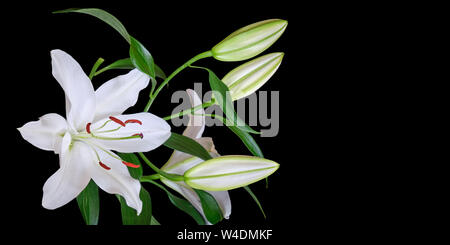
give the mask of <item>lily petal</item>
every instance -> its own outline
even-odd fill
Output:
[[[25,125],[18,129],[23,138],[36,147],[45,150],[59,152],[59,148],[60,148],[58,143],[62,140],[62,136],[67,129],[67,123],[65,119],[61,116],[57,114],[53,113],[49,113],[39,118],[39,120],[26,123]]]
[[[194,139],[199,138],[201,137],[204,131],[205,127],[205,117],[202,115],[206,113],[205,112],[204,109],[199,109],[194,112],[194,114],[199,114],[197,115],[188,114],[189,118],[189,122],[186,128],[183,133],[183,135]],[[189,95],[190,101],[192,107],[198,106],[202,104],[201,100],[195,91],[191,89],[187,89],[186,91]]]
[[[94,117],[95,107],[95,96],[93,87],[90,80],[75,59],[74,59],[68,54],[61,50],[51,50],[52,64],[52,74],[64,90],[66,97],[66,101],[70,102],[66,108],[71,110],[66,111],[67,116],[67,120],[72,129],[76,131],[82,130],[86,124],[92,121]]]
[[[85,144],[81,142],[74,142],[70,150],[67,149],[60,154],[60,169],[47,180],[43,188],[43,192],[42,207],[49,209],[55,209],[64,205],[78,196],[81,191],[86,187],[90,180],[89,172],[87,165],[92,163],[94,160],[91,149]],[[70,137],[70,136],[67,132],[65,138]],[[64,149],[68,144],[63,144]]]
[[[105,167],[102,167],[98,162],[95,164],[90,166],[90,174],[95,183],[103,190],[111,194],[118,194],[125,198],[127,205],[135,209],[139,215],[142,210],[142,202],[139,197],[140,190],[141,186],[139,181],[131,177],[126,166],[121,161],[117,155],[110,151],[101,150],[100,148],[94,147],[102,163]],[[105,169],[106,166],[109,169]]]
[[[114,78],[103,84],[95,91],[96,103],[96,111],[94,121],[107,117],[110,115],[115,115],[122,114],[125,110],[134,105],[137,101],[139,93],[142,89],[146,88],[149,83],[149,76],[135,68],[128,73]]]
[[[183,133],[183,135],[191,138],[195,140],[211,153],[213,152],[215,154],[217,153],[214,148],[214,145],[211,138],[200,138],[204,132],[205,126],[205,117],[199,115],[202,115],[206,112],[202,109],[195,110],[196,115],[188,114],[189,118],[189,122],[186,128]],[[174,164],[185,160],[193,156],[179,151],[174,151],[168,161],[163,167],[168,167]],[[202,104],[201,99],[194,90],[188,89],[186,91],[190,99],[191,107],[194,107]]]
[[[91,126],[92,133],[97,137],[97,141],[106,148],[120,152],[126,153],[137,152],[146,152],[155,149],[165,142],[170,136],[170,126],[166,121],[150,113],[143,112],[134,114],[112,116],[113,120],[107,118],[99,121],[92,125]],[[142,137],[135,137],[129,138],[134,135],[139,135]]]

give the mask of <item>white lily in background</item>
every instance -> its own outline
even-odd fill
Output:
[[[30,122],[18,129],[24,139],[40,149],[52,151],[59,154],[60,168],[44,183],[42,205],[48,209],[55,209],[64,205],[78,196],[81,191],[85,188],[91,179],[102,189],[108,193],[121,195],[125,198],[127,205],[135,209],[139,215],[142,209],[142,202],[139,197],[141,185],[139,181],[131,177],[126,166],[139,167],[121,160],[112,150],[125,153],[150,151],[165,142],[170,137],[170,126],[162,119],[150,113],[141,113],[122,115],[125,110],[136,103],[139,92],[149,84],[149,76],[135,69],[126,74],[112,79],[101,86],[95,91],[90,80],[81,67],[70,55],[60,50],[52,50],[51,54],[52,62],[52,74],[64,90],[66,98],[66,119],[55,113],[46,114],[37,121]]]
[[[199,109],[194,112],[194,115],[189,115],[189,122],[187,127],[183,133],[183,135],[194,139],[199,143],[214,157],[219,156],[214,147],[212,139],[208,137],[202,137],[205,127],[205,117],[201,115],[206,114],[203,109]],[[174,151],[167,163],[160,169],[168,173],[183,175],[188,170],[205,161],[197,157],[178,151]],[[182,181],[176,182],[167,179],[163,177],[160,178],[162,182],[182,195],[201,213],[206,221],[207,221],[203,211],[200,199],[197,194],[192,188]],[[208,191],[216,200],[222,212],[224,218],[228,219],[231,212],[231,203],[228,191]],[[192,90],[188,88],[187,92],[189,96],[192,107],[194,107],[202,104],[202,102],[198,95]]]

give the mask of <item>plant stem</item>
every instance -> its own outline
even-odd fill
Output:
[[[155,99],[164,86],[176,75],[191,64],[198,60],[212,56],[212,52],[210,51],[206,51],[195,56],[182,65],[178,68],[164,80],[154,92],[155,93],[150,94],[150,98],[144,110],[144,112],[148,112],[149,109]]]
[[[145,155],[141,152],[138,152],[139,155],[144,161],[147,165],[160,175],[170,180],[175,181],[184,181],[184,176],[173,174],[167,173],[161,170],[148,160]]]
[[[213,101],[209,101],[200,105],[187,109],[171,115],[167,116],[162,119],[166,120],[170,120],[174,118],[180,117],[187,114],[193,114],[196,110],[208,107],[214,104],[214,102]]]

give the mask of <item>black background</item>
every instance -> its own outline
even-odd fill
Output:
[[[101,191],[101,209],[99,227],[85,227],[75,200],[56,210],[46,210],[41,205],[43,183],[59,168],[57,155],[36,148],[21,138],[16,128],[45,114],[53,112],[65,115],[64,93],[51,74],[50,49],[61,49],[73,56],[87,73],[99,56],[105,58],[105,64],[128,56],[128,44],[114,29],[93,17],[80,14],[52,14],[51,11],[75,7],[98,7],[110,12],[124,24],[130,34],[140,41],[149,49],[158,65],[168,74],[194,55],[209,49],[236,29],[263,19],[278,18],[289,20],[289,24],[283,36],[266,52],[286,52],[279,70],[261,90],[280,91],[280,132],[273,138],[255,138],[267,158],[280,163],[280,169],[269,178],[269,189],[262,180],[251,186],[262,203],[267,215],[265,220],[250,196],[243,189],[231,190],[232,214],[229,220],[224,220],[215,228],[274,229],[274,240],[286,237],[299,238],[320,232],[323,227],[340,227],[335,225],[349,218],[348,210],[358,205],[348,201],[345,189],[348,179],[334,176],[349,167],[340,161],[351,160],[343,158],[338,162],[329,162],[345,153],[339,151],[344,142],[337,140],[345,134],[340,127],[348,98],[344,95],[347,86],[342,75],[348,67],[341,64],[350,58],[349,41],[358,46],[355,40],[343,39],[347,33],[347,15],[331,14],[334,6],[308,6],[279,1],[269,4],[239,1],[191,3],[149,3],[143,5],[133,2],[102,5],[60,4],[48,6],[17,6],[10,8],[14,13],[4,21],[4,50],[8,76],[3,82],[13,86],[2,92],[8,95],[3,107],[7,116],[3,118],[12,142],[6,150],[3,175],[8,177],[4,185],[3,210],[11,210],[7,221],[13,229],[37,230],[46,234],[76,232],[81,237],[98,233],[110,237],[111,231],[126,237],[131,234],[141,237],[151,233],[152,239],[163,238],[174,240],[176,232],[187,226],[194,230],[211,229],[196,226],[192,219],[172,206],[163,192],[153,186],[143,184],[152,196],[153,214],[164,227],[116,227],[121,224],[120,207],[116,197]],[[201,71],[186,69],[171,82],[169,89],[164,89],[150,110],[158,116],[167,116],[177,104],[170,104],[171,91],[190,89],[194,82],[203,82],[204,92],[207,87],[207,75]],[[216,147],[221,154],[250,154],[238,139],[224,127],[206,129],[204,135],[214,137]],[[209,58],[197,63],[210,68],[220,77],[242,62],[222,62]],[[161,166],[172,152],[162,147],[148,156]],[[93,82],[95,88],[109,79],[123,73],[112,71],[96,77]],[[140,102],[126,113],[138,112],[145,106],[147,89],[141,93]],[[182,132],[183,128],[174,128],[174,132]],[[143,173],[152,173],[146,167]],[[316,239],[327,237],[318,235]]]

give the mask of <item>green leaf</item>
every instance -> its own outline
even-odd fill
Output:
[[[97,71],[94,76],[96,76],[106,71],[114,69],[134,69],[135,67],[132,62],[130,58],[124,58],[126,59],[121,59],[116,61],[105,67]],[[155,69],[155,73],[156,77],[158,77],[162,79],[166,79],[166,75],[165,74],[161,68],[155,64],[154,63]]]
[[[139,180],[142,176],[143,174],[143,170],[142,165],[138,157],[133,153],[117,153],[118,156],[124,161],[135,164],[140,165],[140,167],[139,168],[135,168],[127,167],[131,176],[134,178]]]
[[[178,197],[174,195],[163,186],[154,181],[150,179],[148,179],[144,176],[141,180],[142,181],[151,183],[157,186],[166,192],[171,203],[176,207],[189,215],[200,225],[204,225],[206,224],[202,216],[194,206],[188,201],[184,199]]]
[[[172,132],[170,137],[164,144],[166,147],[186,153],[191,155],[196,156],[204,160],[212,159],[212,158],[206,149],[196,141],[188,137],[175,133]]]
[[[210,223],[215,224],[222,220],[223,218],[222,212],[217,202],[214,197],[207,192],[202,190],[196,189],[192,189],[196,192],[200,199],[202,206],[203,211],[206,217]]]
[[[258,206],[264,217],[265,219],[266,217],[266,216],[261,204],[256,196],[252,191],[249,186],[244,186],[244,188],[250,195],[256,203]]]
[[[130,36],[125,28],[121,22],[115,17],[109,13],[101,9],[95,8],[84,8],[80,9],[74,8],[70,8],[72,9],[68,9],[56,11],[52,12],[55,13],[81,13],[90,15],[95,17],[103,21],[112,27],[121,34],[128,43],[130,43]]]
[[[130,36],[130,48],[129,52],[131,61],[133,65],[141,71],[153,78],[155,78],[155,67],[153,58],[150,53],[139,41],[134,38]]]
[[[161,225],[154,217],[153,215],[151,219],[150,225]]]
[[[99,197],[98,188],[94,181],[91,180],[84,190],[80,193],[76,199],[80,210],[84,220],[87,225],[97,225],[99,216]]]
[[[121,207],[122,221],[122,225],[150,225],[152,218],[152,208],[150,195],[142,186],[139,196],[143,203],[142,211],[138,217],[136,210],[132,208],[127,205],[125,200],[122,196],[118,195]]]
[[[237,135],[248,149],[254,156],[258,156],[259,157],[264,158],[263,153],[254,139],[250,134],[242,130],[241,129],[241,128],[234,126],[228,126],[229,129]]]
[[[155,64],[154,63],[155,69],[155,73],[156,77],[158,77],[164,80],[168,77],[166,75],[160,67]]]
[[[209,83],[214,96],[215,100],[218,104],[224,113],[226,117],[232,124],[232,125],[237,127],[244,131],[256,134],[260,134],[251,128],[243,121],[239,117],[234,109],[233,102],[232,102],[228,86],[221,81],[214,72],[207,68],[195,66],[190,66],[194,68],[199,68],[208,71],[209,75]]]

